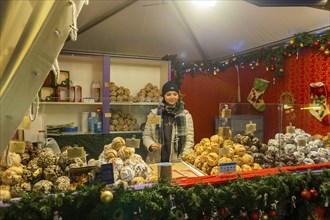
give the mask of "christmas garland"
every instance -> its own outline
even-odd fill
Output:
[[[284,76],[285,72],[284,67],[284,59],[294,55],[298,57],[300,50],[307,47],[316,49],[323,53],[327,57],[330,53],[330,30],[328,30],[323,33],[318,34],[308,33],[301,33],[294,35],[292,39],[284,44],[273,47],[264,47],[253,52],[240,55],[233,55],[232,57],[217,61],[195,61],[191,62],[178,59],[177,55],[168,54],[161,59],[171,61],[172,72],[174,75],[176,80],[180,85],[185,73],[190,73],[194,75],[198,73],[207,73],[216,74],[222,71],[231,65],[236,65],[242,68],[249,68],[253,69],[259,67],[261,61],[264,61],[266,67],[266,71],[271,71],[274,75],[279,77]]]
[[[52,219],[54,215],[61,216],[63,220],[70,219],[112,219],[116,220],[125,219],[227,219],[273,219],[307,219],[317,207],[325,207],[330,197],[330,170],[324,170],[320,173],[310,172],[293,174],[287,173],[282,173],[278,175],[271,175],[249,179],[240,179],[219,185],[199,184],[186,188],[163,181],[154,186],[146,187],[142,190],[120,187],[115,189],[106,187],[103,183],[81,186],[75,191],[69,191],[64,193],[45,196],[39,193],[23,193],[19,201],[11,200],[5,202],[11,206],[0,209],[0,219]]]

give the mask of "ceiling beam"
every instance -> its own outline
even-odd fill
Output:
[[[324,10],[330,11],[330,0],[327,0],[326,4],[324,5],[313,6],[312,8],[314,8]]]
[[[112,10],[111,10],[104,14],[89,22],[85,25],[79,28],[78,32],[78,36],[79,35],[85,32],[109,18],[123,10],[133,4],[137,2],[139,0],[129,0],[125,2]],[[71,39],[67,39],[68,42]]]
[[[189,33],[187,33],[191,36],[191,40],[192,38],[194,44],[204,61],[209,61],[209,60],[206,55],[202,47],[196,37],[190,26],[187,21],[185,17],[184,17],[182,12],[175,1],[172,1],[172,3],[177,11],[183,22],[187,29]]]

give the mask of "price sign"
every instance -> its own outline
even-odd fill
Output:
[[[131,138],[127,138],[125,141],[126,145],[126,147],[137,148],[141,147],[140,146],[140,139]]]
[[[103,181],[108,184],[111,184],[115,182],[114,177],[114,175],[113,164],[111,163],[107,164],[105,164],[101,165],[101,177],[102,181]]]
[[[111,118],[111,113],[106,113],[103,115],[107,118]]]
[[[223,163],[219,164],[218,169],[219,167],[219,173],[227,173],[236,172],[236,162],[231,162],[229,163]]]
[[[251,122],[248,124],[246,124],[246,132],[248,133],[252,133],[256,131],[256,124]]]
[[[227,138],[229,137],[229,133],[230,129],[229,127],[218,127],[218,135],[221,136],[226,139]]]
[[[110,87],[110,82],[104,82],[104,87],[107,87],[105,88]]]
[[[9,150],[9,152],[20,153],[24,153],[25,149],[25,142],[19,141],[10,141]]]
[[[76,158],[84,158],[85,156],[85,154],[84,147],[73,147],[75,148],[71,148],[67,149],[67,154],[69,159]]]
[[[227,148],[219,148],[219,156],[228,154],[229,153],[229,149]]]
[[[147,122],[145,123],[150,124],[161,124],[161,116],[157,115],[149,115],[147,118]]]
[[[297,141],[297,145],[300,146],[306,146],[306,140],[304,139],[300,139],[298,140]]]
[[[222,109],[221,116],[223,118],[231,118],[231,109],[225,108],[226,109]]]
[[[290,125],[286,127],[286,132],[289,133],[294,133],[295,131],[295,127],[294,125],[293,127],[291,122]]]

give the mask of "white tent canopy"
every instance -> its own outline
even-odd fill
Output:
[[[91,0],[89,6],[84,7],[78,19],[78,42],[67,42],[64,47],[65,50],[96,52],[106,53],[116,55],[143,57],[160,58],[167,54],[177,54],[180,59],[193,60],[215,60],[289,38],[298,33],[305,32],[321,31],[330,27],[330,10],[324,10],[309,6],[320,4],[325,5],[324,1],[309,0],[301,1],[290,0],[284,1],[277,0],[269,1],[252,0],[248,1],[238,0],[218,0],[213,7],[204,7],[187,0],[165,1],[150,0],[130,1],[117,0],[113,1],[96,1]],[[272,7],[261,7],[251,3],[251,1],[270,4]],[[273,5],[283,5],[284,3],[288,5],[277,7]],[[306,6],[289,6],[294,5],[308,5]]]

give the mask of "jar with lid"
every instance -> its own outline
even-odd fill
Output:
[[[38,148],[44,148],[46,143],[46,134],[45,130],[39,130],[38,133],[37,140]]]

